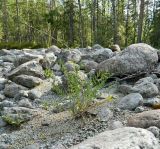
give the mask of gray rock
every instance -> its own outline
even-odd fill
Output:
[[[4,100],[5,98],[5,96],[1,94],[0,95],[0,102]]]
[[[145,110],[143,106],[140,106],[136,108],[135,111],[136,113],[140,113],[144,111]]]
[[[132,93],[122,98],[118,104],[118,106],[120,109],[124,109],[124,110],[128,109],[129,110],[133,110],[137,107],[142,104],[143,100],[143,97],[138,93]]]
[[[33,143],[35,144],[29,145],[22,149],[39,149],[40,147],[41,146],[37,143]]]
[[[155,126],[159,128],[160,128],[160,110],[152,110],[148,111],[145,111],[141,113],[139,113],[133,116],[128,119],[128,126],[135,127],[147,128],[151,126]]]
[[[5,100],[1,102],[0,103],[0,107],[4,108],[5,107],[14,107],[15,106],[13,102],[11,101]]]
[[[103,49],[99,49],[94,52],[93,53],[91,56],[94,61],[98,63],[102,62],[112,57],[113,55],[113,53],[111,49],[105,48]]]
[[[80,68],[78,64],[71,62],[66,62],[65,65],[64,65],[67,71],[73,71],[81,69]]]
[[[86,72],[90,72],[92,70],[97,68],[98,64],[98,63],[92,60],[82,60],[80,63],[80,69],[84,69]]]
[[[152,127],[147,128],[147,130],[153,133],[156,138],[159,138],[160,134],[160,129],[154,126],[150,126]]]
[[[111,117],[112,119],[113,115],[112,111],[110,111],[107,107],[105,103],[104,105],[92,108],[87,111],[89,113],[93,115],[96,115],[99,121],[108,121]]]
[[[56,63],[53,67],[52,69],[55,71],[60,71],[61,70],[61,66],[60,65]]]
[[[81,60],[81,52],[77,49],[73,49],[75,50],[69,51],[70,50],[64,51],[61,53],[62,57],[62,60],[66,62],[67,61],[71,61],[77,63]]]
[[[42,55],[31,53],[25,52],[21,54],[17,56],[16,55],[16,60],[14,61],[14,65],[17,67],[20,65],[29,61],[31,61],[35,59],[43,59],[43,56]]]
[[[4,78],[0,78],[0,91],[4,89],[5,87],[6,82],[7,84],[7,79]]]
[[[160,92],[160,79],[155,79],[154,82],[157,87],[158,87],[158,88]]]
[[[9,79],[13,80],[15,77],[22,74],[27,75],[33,76],[41,78],[44,78],[44,72],[41,66],[38,61],[39,60],[32,60],[34,61],[30,61],[23,64],[19,66],[15,69],[13,70],[7,75]]]
[[[8,117],[16,121],[17,120],[21,120],[19,121],[25,122],[30,120],[35,116],[37,115],[37,110],[32,109],[24,107],[5,107],[2,112],[2,116],[4,117]]]
[[[36,87],[32,89],[28,92],[28,96],[29,98],[35,100],[33,99],[39,98],[43,95],[51,90],[53,85],[53,80],[44,80],[43,83]]]
[[[46,54],[43,59],[40,60],[41,66],[42,64],[43,69],[49,69],[53,67],[55,62],[57,59],[57,58],[54,54],[53,52],[49,52],[51,53],[46,53]]]
[[[26,75],[18,75],[20,76],[16,76],[13,80],[15,82],[18,84],[19,84],[28,88],[32,88],[37,86],[41,84],[43,81],[43,80],[37,77]]]
[[[112,121],[109,126],[110,129],[113,130],[118,128],[122,128],[123,126],[122,122],[118,121]]]
[[[26,90],[28,89],[24,87],[15,83],[11,82],[11,83],[5,85],[4,94],[6,97],[14,98],[16,95],[17,94],[22,90]]]
[[[83,142],[77,145],[70,148],[71,149],[94,149],[92,148],[101,149],[141,149],[139,148],[148,149],[159,149],[160,147],[160,146],[157,139],[156,139],[152,133],[144,129],[139,128],[135,128],[126,127],[118,129],[117,129],[110,131],[106,131],[97,135],[97,136],[90,138]]]
[[[7,124],[0,116],[0,128],[5,127]]]
[[[96,45],[93,45],[92,50],[98,49],[102,49],[104,48],[100,45],[98,44],[94,44]]]
[[[142,84],[140,83],[147,82],[154,83],[154,79],[150,77],[146,77],[141,79],[140,79],[134,84]]]
[[[19,102],[18,104],[19,106],[20,107],[33,108],[32,105],[33,104],[29,101],[30,100],[26,98],[22,98]]]
[[[158,95],[159,91],[156,85],[150,82],[146,81],[143,82],[138,84],[138,83],[135,84],[133,88],[132,92],[136,92],[140,93],[143,97],[148,98],[153,97],[157,95]]]
[[[125,95],[126,95],[132,92],[133,88],[131,85],[126,84],[122,84],[118,86],[118,91],[124,94]]]
[[[135,44],[131,45],[121,52],[115,56],[107,60],[106,60],[98,65],[97,71],[104,71],[109,72],[115,75],[133,74],[134,73],[146,71],[149,69],[152,69],[154,66],[158,61],[158,57],[157,52],[155,49],[148,45],[143,43],[138,43],[140,44]]]
[[[154,97],[156,98],[148,98],[144,100],[143,105],[153,107],[157,107],[155,106],[160,105],[160,98]]]
[[[46,53],[49,52],[53,52],[56,56],[61,53],[61,48],[60,50],[57,46],[53,45],[47,49],[46,52]]]

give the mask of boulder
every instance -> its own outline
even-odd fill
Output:
[[[86,71],[86,72],[90,72],[92,69],[96,69],[98,65],[98,63],[92,60],[82,60],[80,63],[80,69],[82,69]]]
[[[7,97],[13,98],[22,90],[27,90],[27,88],[12,82],[10,83],[5,85],[4,91],[4,95]]]
[[[158,95],[159,91],[156,85],[151,82],[147,81],[142,81],[144,82],[139,82],[134,85],[132,91],[132,92],[136,92],[140,93],[143,97],[148,98],[153,97],[157,95]]]
[[[155,97],[153,98],[148,98],[144,100],[143,105],[146,106],[153,107],[153,108],[157,106],[160,106],[160,98]]]
[[[53,52],[56,56],[61,53],[61,48],[60,50],[57,46],[53,45],[47,49],[46,52],[46,53],[51,52]]]
[[[28,88],[33,88],[39,85],[41,85],[39,84],[43,82],[43,80],[37,77],[26,75],[18,75],[20,76],[16,76],[13,80],[15,82],[18,84],[19,84]]]
[[[46,53],[43,59],[40,60],[40,62],[44,70],[45,69],[52,68],[53,67],[55,62],[57,59],[57,58],[53,52],[48,52],[50,53]]]
[[[67,50],[62,52],[60,58],[61,56],[62,61],[66,61],[64,62],[71,61],[77,63],[81,60],[81,52],[77,49],[73,49],[75,50]]]
[[[80,69],[80,66],[77,64],[70,61],[69,61],[64,64],[66,65],[64,65],[67,71],[75,71]]]
[[[121,52],[119,53],[115,56],[109,59],[102,62],[98,65],[97,71],[105,71],[110,73],[114,75],[122,76],[126,74],[131,74],[146,71],[154,68],[155,65],[158,61],[158,57],[156,49],[155,49],[148,45],[143,43],[138,43],[140,44],[135,44],[131,45]]]
[[[155,126],[159,128],[160,128],[160,110],[151,110],[149,111],[145,111],[141,113],[136,114],[136,115],[129,118],[128,121],[128,126],[134,127],[147,128],[151,126]]]
[[[154,126],[150,126],[152,127],[147,128],[147,130],[153,133],[156,138],[159,138],[160,136],[160,129]]]
[[[121,109],[127,110],[125,109],[131,110],[135,110],[136,107],[140,106],[143,102],[143,97],[138,93],[132,93],[122,98],[118,104],[118,107]]]
[[[0,91],[4,89],[6,82],[7,84],[7,79],[1,78],[0,79]]]
[[[90,138],[81,143],[70,148],[71,149],[111,149],[143,149],[159,149],[160,147],[158,141],[152,133],[144,129],[139,128],[123,127],[125,128],[121,128],[109,131],[106,131],[97,135],[97,136]]]
[[[41,78],[44,78],[44,72],[41,65],[40,65],[38,60],[34,60],[27,62],[19,66],[15,69],[13,70],[7,75],[9,79],[13,80],[15,77],[22,74],[27,75],[33,76]]]
[[[92,50],[99,49],[103,49],[103,47],[101,45],[97,44],[96,44],[92,46]]]
[[[112,57],[113,55],[113,54],[112,50],[107,48],[102,48],[104,49],[99,49],[92,53],[91,57],[95,62],[99,63],[104,61]]]
[[[44,80],[43,83],[36,87],[32,89],[28,92],[28,97],[33,100],[37,98],[39,98],[43,95],[48,92],[52,89],[53,81],[54,80]]]

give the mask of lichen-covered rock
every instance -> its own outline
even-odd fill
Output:
[[[26,75],[18,75],[20,76],[16,76],[13,80],[15,82],[18,84],[19,84],[28,88],[32,88],[37,86],[40,85],[41,82],[42,84],[43,80],[37,77]]]
[[[83,142],[78,145],[72,147],[69,149],[90,149],[94,148],[101,149],[141,149],[139,148],[148,149],[159,149],[160,147],[158,141],[152,133],[144,129],[139,128],[123,127],[125,128],[121,128],[110,131],[106,131],[97,135],[97,136],[90,138]]]
[[[27,88],[25,87],[12,82],[10,83],[5,85],[4,91],[4,95],[7,97],[13,98],[22,90],[27,90]]]
[[[9,79],[13,80],[14,78],[15,77],[22,74],[27,75],[33,76],[41,78],[45,77],[44,76],[44,72],[41,65],[40,65],[38,60],[34,60],[27,62],[19,66],[15,69],[13,70],[7,75]]]
[[[35,100],[33,99],[39,98],[43,95],[51,90],[53,85],[52,82],[53,84],[53,80],[49,79],[51,80],[44,80],[43,83],[36,87],[32,89],[28,92],[28,96],[29,98]]]
[[[121,52],[115,56],[103,62],[98,65],[97,71],[104,71],[109,72],[115,75],[120,75],[131,74],[139,72],[147,71],[148,69],[152,69],[154,66],[158,61],[158,59],[157,50],[148,45],[143,43],[138,43],[140,44],[135,44],[131,45]]]

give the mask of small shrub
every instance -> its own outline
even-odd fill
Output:
[[[111,76],[111,74],[107,72],[101,71],[96,72],[92,77],[91,75],[91,79],[93,83],[93,85],[96,85],[94,86],[98,85],[102,84],[102,86],[105,82],[106,84],[106,82]]]
[[[45,77],[48,78],[53,78],[54,76],[54,74],[52,70],[50,69],[45,69],[44,72]]]
[[[8,124],[13,126],[18,127],[25,121],[19,118],[14,118],[8,115],[4,115],[6,116],[2,116],[2,119]]]
[[[94,86],[92,79],[82,80],[80,78],[77,71],[72,72],[68,72],[64,70],[66,69],[63,67],[66,84],[65,85],[67,86],[59,85],[53,86],[53,91],[57,91],[55,92],[60,95],[65,95],[65,96],[68,101],[69,99],[71,103],[70,110],[75,117],[80,116],[81,116],[87,111],[88,107],[92,104],[93,100],[97,97],[98,93],[98,91],[104,84],[103,80],[100,80],[102,81],[95,85]],[[106,77],[105,80],[107,79]]]

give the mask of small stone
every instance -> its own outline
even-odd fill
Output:
[[[144,111],[145,110],[143,106],[140,106],[136,108],[135,111],[136,113],[140,113]]]

